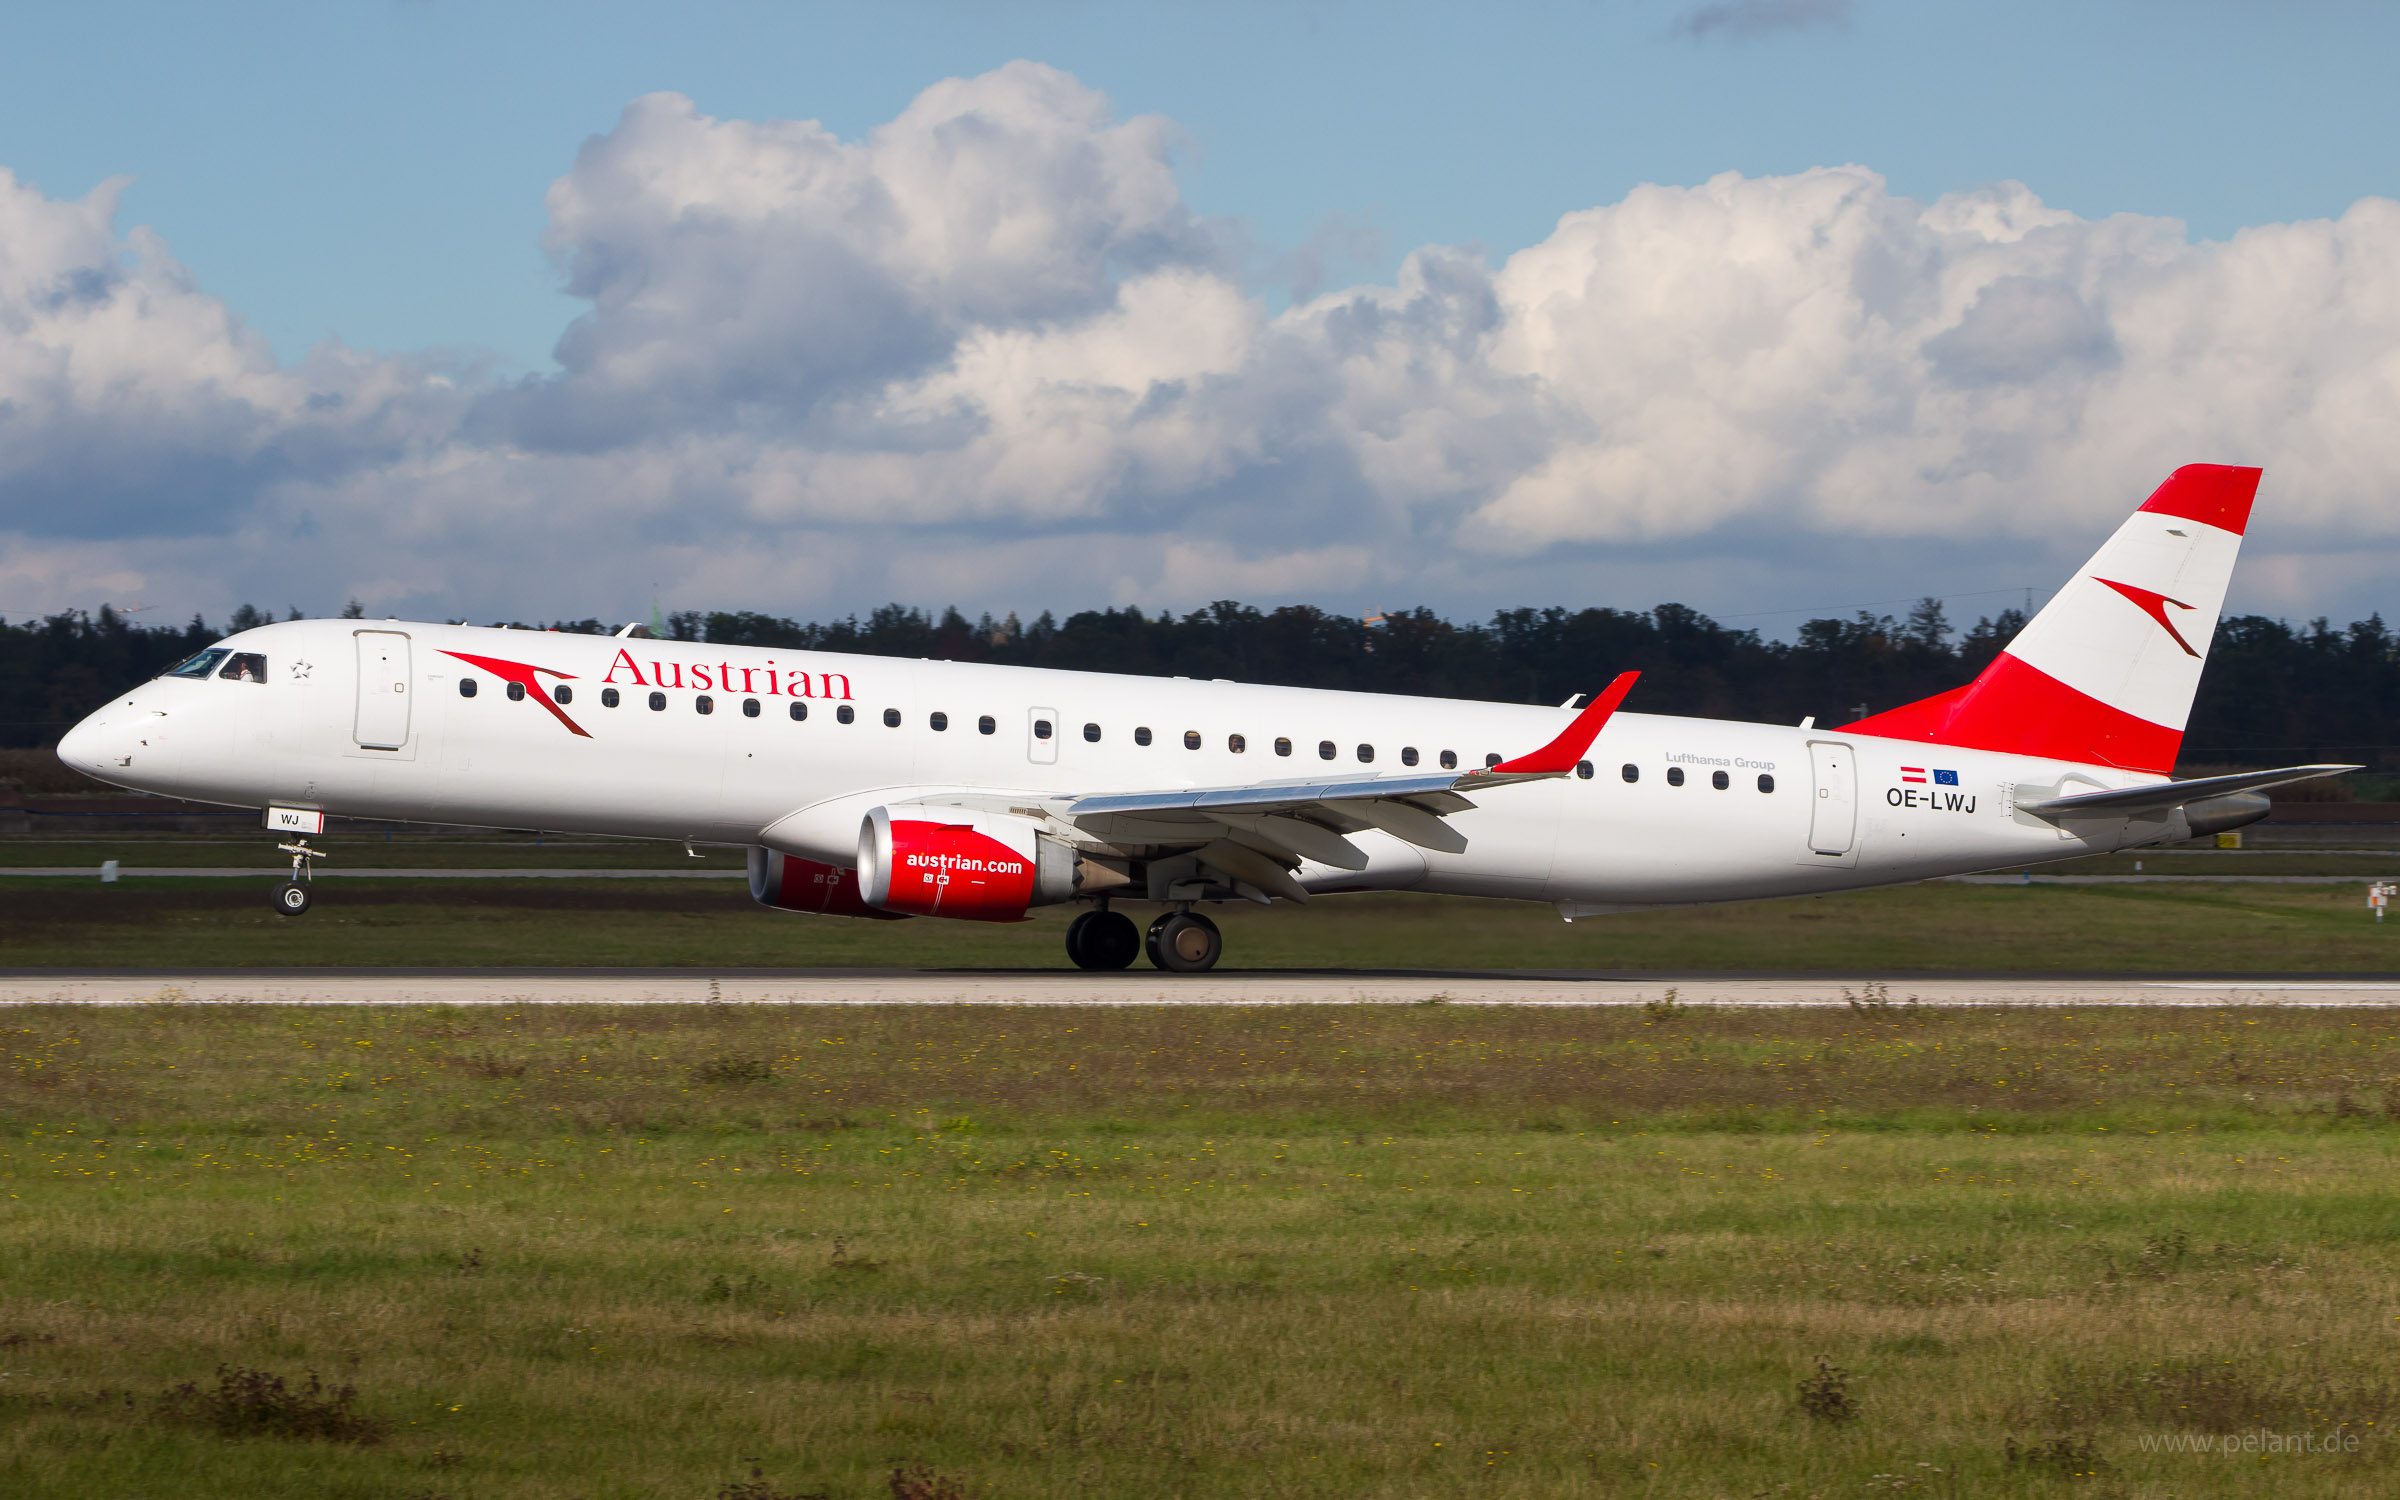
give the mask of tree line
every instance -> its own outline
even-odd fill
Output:
[[[677,612],[658,621],[657,634],[681,640],[1520,702],[1560,703],[1626,669],[1645,673],[1632,704],[1642,712],[1833,725],[1935,694],[1972,679],[2025,623],[2013,608],[1955,631],[1938,600],[1924,599],[1903,617],[1870,613],[1806,621],[1787,642],[1725,625],[1678,603],[1645,610],[1521,608],[1462,624],[1423,608],[1362,619],[1298,604],[1265,610],[1225,600],[1182,615],[1130,607],[998,620],[895,604],[828,623],[747,612]],[[2185,764],[2266,764],[2317,758],[2361,761],[2378,770],[2400,770],[2400,640],[2377,615],[2340,629],[2321,618],[2300,626],[2251,614],[2221,621],[2184,745]],[[273,618],[246,604],[219,631],[197,616],[183,625],[145,625],[107,606],[0,625],[0,746],[44,747],[114,693],[157,674],[222,636]],[[608,634],[616,625],[588,618],[518,628]]]

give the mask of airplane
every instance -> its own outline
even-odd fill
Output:
[[[1201,907],[1366,892],[1423,892],[1552,903],[1565,920],[1678,906],[1824,894],[2192,839],[2264,817],[2265,788],[2359,768],[2312,764],[2175,782],[2170,775],[2260,477],[2259,469],[2195,464],[2176,470],[1970,684],[1833,729],[1624,713],[1635,672],[1564,708],[704,644],[412,622],[333,619],[271,623],[230,636],[87,717],[59,743],[63,762],[104,782],[263,812],[267,829],[301,836],[275,907],[296,916],[312,904],[304,869],[327,816],[617,835],[747,848],[751,896],[765,906],[826,917],[1019,921],[1038,904],[1082,903],[1065,943],[1077,967],[1202,973],[1219,961],[1223,936]],[[1144,929],[1120,908],[1160,907]]]

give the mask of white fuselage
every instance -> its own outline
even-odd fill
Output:
[[[264,681],[158,678],[91,715],[60,746],[67,762],[117,784],[219,804],[315,809],[346,816],[756,845],[843,867],[855,858],[862,816],[878,804],[936,794],[1036,798],[1423,772],[1519,755],[1551,740],[1574,716],[1561,708],[415,623],[320,620],[264,625],[219,644],[265,657]],[[1442,854],[1371,831],[1353,838],[1372,858],[1361,873],[1303,864],[1298,879],[1311,890],[1395,889],[1558,902],[1567,914],[1827,892],[2066,857],[2160,838],[2161,823],[2093,822],[2069,834],[2015,806],[2064,792],[2157,783],[2157,775],[1793,727],[1619,712],[1588,753],[1593,775],[1484,789],[1450,821],[1468,847]],[[557,712],[459,655],[489,658],[572,696]]]

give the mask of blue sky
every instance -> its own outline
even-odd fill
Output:
[[[0,62],[0,346],[0,614],[128,600],[219,614],[239,599],[484,618],[727,606],[817,616],[904,600],[1000,609],[1303,599],[1344,608],[1682,601],[1777,628],[1802,611],[1941,592],[1966,616],[2057,580],[2176,461],[2260,462],[2270,478],[2234,607],[2346,617],[2393,606],[2400,523],[2387,477],[2400,462],[2400,225],[2392,5],[1653,0],[1469,7],[1398,4],[402,4],[20,7]]]
[[[126,218],[156,227],[205,284],[293,358],[329,334],[361,348],[490,350],[516,369],[540,367],[573,312],[540,248],[543,190],[637,94],[674,89],[718,117],[818,119],[848,138],[891,118],[926,84],[1026,57],[1054,64],[1107,93],[1122,114],[1164,113],[1189,132],[1182,182],[1195,210],[1240,220],[1260,241],[1260,289],[1288,291],[1290,254],[1314,243],[1340,256],[1332,274],[1387,276],[1403,251],[1425,243],[1476,244],[1502,254],[1543,238],[1561,213],[1614,201],[1640,182],[1691,184],[1728,169],[1756,176],[1857,161],[1919,199],[2008,178],[2087,218],[2121,211],[2178,218],[2212,239],[2247,224],[2337,214],[2358,197],[2400,187],[2400,104],[2388,68],[2400,51],[2400,6],[2100,0],[2079,3],[1762,5],[1694,36],[1700,5],[1621,0],[1493,5],[972,3],[575,5],[401,0],[391,3],[19,7],[0,69],[0,159],[56,197],[129,173]]]

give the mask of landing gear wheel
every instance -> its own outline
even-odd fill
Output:
[[[1150,926],[1143,944],[1152,964],[1162,970],[1179,973],[1201,973],[1213,968],[1222,952],[1222,935],[1211,919],[1196,913],[1183,912],[1164,915]]]
[[[1120,970],[1129,967],[1142,948],[1142,938],[1132,922],[1119,912],[1094,910],[1080,915],[1071,923],[1066,939],[1068,954],[1078,967],[1089,970]]]
[[[276,887],[271,898],[275,909],[280,915],[297,916],[306,913],[310,908],[312,897],[306,886],[296,883],[286,882]]]

